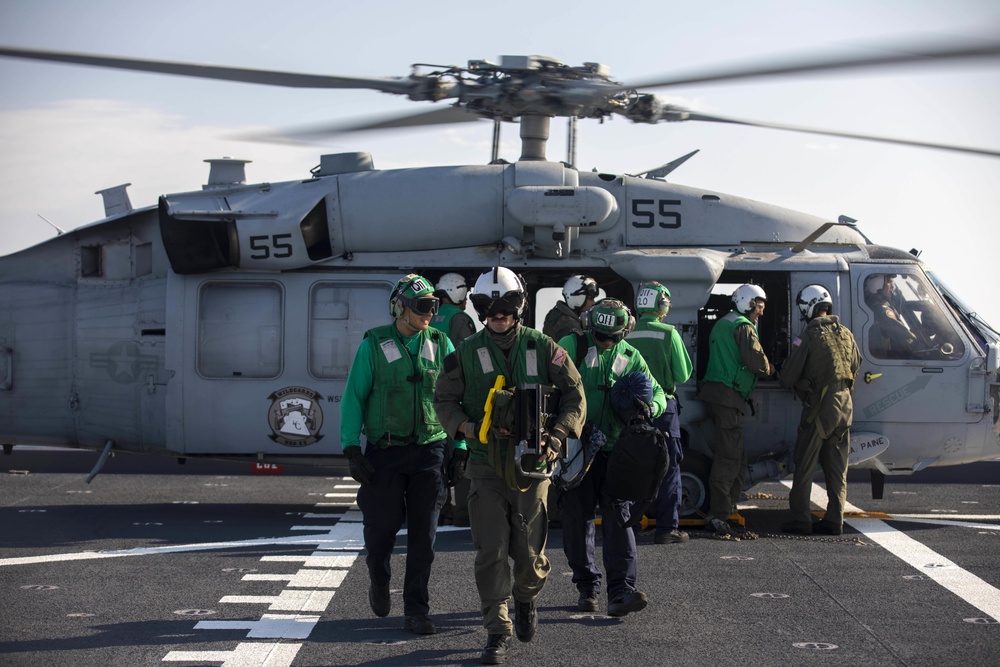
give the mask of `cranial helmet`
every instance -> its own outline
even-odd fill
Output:
[[[464,277],[457,273],[450,272],[443,275],[438,281],[435,287],[435,293],[444,293],[453,303],[458,304],[465,300],[468,294],[469,288]]]
[[[874,294],[883,289],[886,281],[886,276],[883,274],[873,274],[866,278],[864,287],[866,294]]]
[[[390,315],[395,319],[400,319],[404,314],[405,308],[409,308],[419,315],[436,314],[441,301],[433,295],[433,285],[428,279],[416,274],[409,274],[398,281],[390,297]]]
[[[481,320],[498,313],[513,314],[516,320],[520,321],[523,317],[527,308],[525,286],[521,278],[507,267],[496,267],[479,276],[476,282],[470,299]]]
[[[577,309],[581,308],[585,303],[588,298],[596,298],[599,293],[599,289],[596,280],[588,276],[582,275],[573,275],[565,282],[562,292],[564,298],[567,304],[570,308]]]
[[[767,300],[766,294],[762,288],[756,285],[748,284],[744,284],[737,288],[732,295],[732,301],[736,310],[740,313],[745,315],[753,311],[754,307],[754,301],[757,299]]]
[[[802,314],[803,319],[808,321],[814,317],[814,312],[816,307],[822,304],[826,304],[830,306],[830,310],[832,313],[832,299],[830,293],[824,286],[813,284],[805,287],[799,292],[796,299],[796,303]]]
[[[582,325],[593,335],[595,339],[602,342],[611,341],[617,343],[624,339],[634,329],[634,318],[625,304],[619,300],[606,298],[596,303],[587,310],[581,318]]]
[[[641,284],[636,296],[636,309],[639,314],[648,313],[652,313],[658,316],[665,316],[669,310],[671,293],[667,288],[658,282],[652,281]]]

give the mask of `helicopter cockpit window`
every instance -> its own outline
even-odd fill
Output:
[[[865,302],[874,314],[874,323],[868,338],[868,351],[874,358],[891,359],[957,359],[965,353],[965,345],[949,320],[933,289],[922,275],[881,273],[867,275],[864,282]]]
[[[243,378],[269,378],[279,376],[281,369],[282,330],[282,292],[279,285],[272,283],[211,283],[203,287],[200,297],[198,321],[198,371],[203,377],[224,379]]]

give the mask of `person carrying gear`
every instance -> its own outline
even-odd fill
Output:
[[[428,326],[439,305],[430,281],[413,273],[398,281],[390,296],[390,314],[395,322],[367,331],[352,363],[341,403],[340,438],[353,478],[361,484],[356,500],[363,514],[366,561],[370,578],[369,601],[374,614],[383,618],[392,611],[389,590],[391,576],[390,561],[397,534],[405,519],[407,526],[407,552],[403,591],[404,629],[419,634],[433,634],[437,631],[429,616],[428,588],[439,512],[444,499],[445,432],[433,409],[433,391],[447,355],[455,349],[445,334]],[[368,441],[364,453],[360,446],[360,435],[363,431]]]
[[[727,519],[743,491],[747,463],[744,445],[743,414],[751,393],[759,378],[765,378],[774,374],[774,368],[758,342],[757,323],[764,310],[767,295],[758,285],[744,284],[737,288],[732,295],[733,310],[717,320],[710,333],[708,365],[698,397],[705,402],[715,427],[716,440],[709,482],[711,501],[705,527],[721,536],[734,533]]]
[[[867,277],[864,286],[866,303],[874,312],[876,327],[872,330],[874,335],[871,344],[871,353],[882,358],[912,358],[914,353],[921,347],[918,337],[911,329],[902,315],[892,304],[895,293],[894,280],[895,276],[890,274],[875,274]]]
[[[596,611],[601,590],[601,573],[595,563],[595,529],[596,507],[600,507],[602,516],[603,562],[607,578],[608,615],[619,617],[642,610],[648,603],[647,595],[637,589],[637,554],[634,530],[624,526],[631,517],[633,503],[612,498],[604,490],[609,457],[617,439],[625,427],[625,423],[611,406],[611,388],[619,378],[636,371],[649,376],[653,391],[651,405],[642,404],[650,418],[660,417],[665,407],[664,391],[652,376],[641,354],[624,339],[632,331],[634,320],[628,308],[618,299],[604,299],[594,304],[582,318],[586,333],[567,335],[559,343],[578,364],[586,395],[587,419],[606,436],[607,442],[578,486],[563,493],[560,501],[563,518],[564,549],[579,593],[578,606],[579,611]]]
[[[663,321],[669,311],[671,293],[664,285],[654,281],[640,285],[636,298],[636,308],[639,318],[634,331],[626,338],[640,353],[649,366],[650,372],[663,389],[667,405],[662,415],[652,424],[668,437],[670,461],[656,500],[656,525],[654,544],[684,543],[689,540],[688,534],[679,528],[679,514],[682,498],[680,463],[683,458],[679,416],[679,406],[676,396],[676,385],[684,383],[690,378],[693,368],[690,357],[677,330]]]
[[[545,449],[542,462],[556,461],[568,437],[579,438],[587,409],[580,375],[568,353],[547,336],[522,324],[527,308],[526,288],[518,275],[504,267],[496,267],[478,277],[471,300],[485,328],[461,342],[456,352],[448,356],[436,387],[434,406],[445,431],[457,439],[465,438],[471,452],[466,471],[471,483],[468,506],[475,550],[475,577],[488,641],[481,655],[482,664],[500,664],[508,658],[512,628],[521,642],[531,641],[537,628],[536,600],[549,574],[550,564],[545,554],[548,533],[547,502],[549,479],[524,477],[514,468],[518,411],[498,400],[498,396],[512,396],[509,390],[527,384],[552,385],[561,392],[556,416],[544,435]],[[514,623],[509,618],[507,605],[513,593],[515,605]],[[483,427],[489,397],[489,425]],[[513,581],[508,558],[513,560]]]
[[[846,478],[850,448],[849,431],[853,417],[852,395],[854,380],[862,360],[852,333],[832,313],[833,308],[830,293],[822,285],[808,285],[799,292],[796,302],[807,324],[799,337],[794,339],[780,378],[782,386],[793,390],[803,403],[793,456],[795,468],[789,502],[793,520],[781,525],[783,533],[810,534],[814,532],[840,536],[843,532],[843,514],[846,501]],[[814,524],[810,508],[812,481],[817,463],[822,467],[826,484],[828,503],[824,518]]]
[[[565,283],[562,292],[564,301],[558,302],[546,315],[543,326],[543,332],[557,341],[571,333],[583,331],[579,317],[592,306],[599,294],[599,290],[596,280],[591,277],[583,275],[573,275]]]
[[[466,279],[458,273],[450,272],[440,277],[435,287],[434,295],[442,301],[439,311],[431,320],[431,326],[446,333],[455,347],[464,339],[475,333],[475,325],[472,319],[465,311],[469,290]],[[469,526],[467,504],[469,481],[464,475],[459,475],[457,479],[448,479],[446,500],[441,510],[439,521],[441,525]],[[455,450],[455,442],[449,437],[447,451],[451,457]]]

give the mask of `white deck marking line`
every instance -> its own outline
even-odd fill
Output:
[[[272,545],[315,545],[319,548],[343,549],[350,542],[363,546],[360,525],[343,526],[338,530],[336,526],[316,535],[309,535],[274,538],[262,538],[229,542],[202,543],[139,548],[111,551],[92,551],[0,559],[0,566],[18,565],[112,558],[198,551],[245,548]],[[307,530],[318,530],[315,526]],[[341,534],[334,535],[335,531]]]
[[[931,513],[929,514],[890,514],[891,519],[898,520],[923,519],[946,520],[969,521],[1000,521],[1000,515],[953,514],[945,513]]]
[[[256,643],[239,644],[233,651],[171,651],[161,660],[175,662],[221,662],[223,667],[290,667],[302,644]]]
[[[849,518],[845,522],[877,544],[960,598],[994,619],[1000,621],[1000,590],[914,539],[887,524],[884,519]],[[814,483],[811,490],[811,501],[819,507],[825,507],[828,500],[826,490]],[[859,508],[846,501],[844,512],[864,512]],[[781,481],[785,485],[791,487],[791,481]]]
[[[243,576],[243,581],[288,581],[287,587],[316,589],[331,588],[335,589],[342,585],[348,570],[318,569],[300,569],[294,574],[247,574]]]
[[[910,518],[901,519],[899,515],[891,515],[891,520],[901,520],[912,523],[952,526],[991,530],[1000,531],[1000,525],[996,524],[979,523],[967,521],[953,521],[942,518],[934,519]]]
[[[334,596],[335,591],[329,590],[320,591],[316,590],[289,590],[285,589],[275,596],[261,596],[231,595],[222,597],[218,602],[223,603],[254,604],[269,604],[268,611],[311,612],[324,612]]]
[[[294,615],[264,614],[259,621],[240,620],[236,621],[199,621],[193,629],[207,630],[220,629],[226,630],[245,629],[249,630],[246,638],[287,639],[306,639],[320,619],[320,615]]]

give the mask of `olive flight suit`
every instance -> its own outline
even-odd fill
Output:
[[[849,430],[853,415],[852,391],[855,376],[861,363],[861,357],[852,333],[840,323],[836,315],[816,317],[809,322],[800,336],[794,339],[780,378],[782,386],[793,389],[804,404],[792,457],[795,467],[789,502],[794,521],[806,525],[811,525],[810,501],[812,480],[818,462],[823,468],[828,499],[824,522],[841,527],[846,499],[846,478],[849,450]]]
[[[547,495],[550,483],[547,479],[526,478],[515,472],[513,459],[516,440],[500,433],[501,427],[517,432],[511,411],[502,424],[493,423],[485,444],[476,439],[467,440],[470,456],[466,472],[471,481],[468,507],[476,556],[474,569],[484,626],[489,635],[512,635],[512,624],[508,612],[508,601],[512,595],[520,603],[533,602],[544,586],[551,565],[544,552],[548,536]],[[505,351],[498,347],[487,328],[462,341],[455,353],[446,358],[443,372],[437,383],[434,405],[440,420],[447,432],[457,438],[463,437],[461,427],[466,420],[478,424],[482,422],[489,393],[499,375],[504,375],[506,390],[528,383],[554,386],[561,391],[558,413],[551,431],[560,438],[579,437],[583,425],[586,405],[579,373],[564,349],[539,331],[515,323],[517,330],[511,347]],[[513,559],[513,584],[508,559]]]

